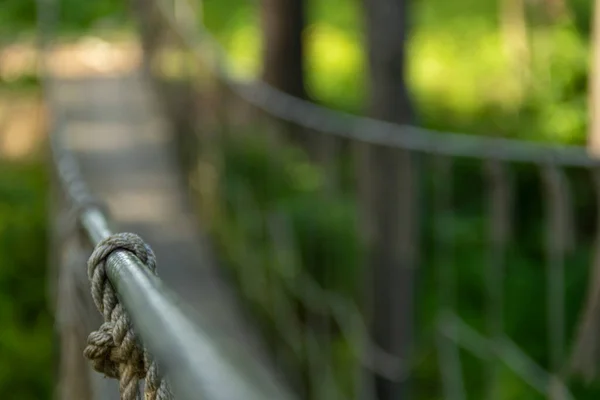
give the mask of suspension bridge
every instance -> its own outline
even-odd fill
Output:
[[[262,82],[239,82],[226,71],[223,51],[197,21],[190,21],[191,8],[177,16],[159,0],[137,11],[144,54],[142,64],[117,76],[66,79],[45,70],[44,84],[51,117],[52,165],[56,172],[53,199],[53,281],[61,352],[58,395],[64,399],[101,399],[116,398],[133,399],[143,390],[148,398],[211,399],[379,398],[385,400],[406,395],[405,385],[414,367],[402,338],[403,317],[399,303],[403,277],[419,265],[418,213],[418,163],[411,157],[394,166],[400,184],[390,184],[398,225],[381,232],[372,205],[377,203],[377,187],[357,183],[359,210],[365,215],[371,240],[390,242],[387,246],[370,245],[388,254],[395,270],[387,271],[390,286],[380,282],[373,303],[387,308],[366,318],[361,305],[330,290],[288,264],[290,230],[275,211],[250,206],[257,200],[241,195],[240,202],[277,234],[267,235],[279,250],[277,261],[293,272],[274,277],[265,272],[263,287],[249,288],[258,273],[251,248],[242,257],[253,277],[238,270],[236,286],[218,263],[206,227],[199,228],[190,192],[203,192],[226,161],[212,157],[224,146],[218,133],[231,139],[226,130],[255,123],[253,116],[277,122],[268,126],[268,132],[297,127],[320,148],[314,158],[334,191],[341,186],[339,157],[350,154],[355,163],[383,148],[392,152],[433,157],[433,169],[447,180],[436,188],[434,206],[438,213],[451,212],[452,180],[449,174],[454,159],[472,159],[480,161],[488,192],[490,263],[486,265],[488,330],[482,334],[455,313],[450,240],[437,237],[436,245],[447,266],[440,273],[440,309],[434,333],[444,399],[466,399],[460,356],[463,350],[487,362],[486,390],[492,399],[498,384],[498,362],[506,366],[541,395],[554,399],[573,399],[566,374],[569,338],[565,336],[564,279],[565,257],[569,247],[572,208],[565,168],[580,168],[595,176],[598,163],[579,147],[563,147],[438,132],[343,114],[290,96]],[[524,162],[540,170],[547,203],[548,309],[548,342],[552,350],[549,370],[540,366],[503,332],[503,291],[512,194],[511,165]],[[278,332],[266,336],[246,314],[251,291],[270,293],[263,303]],[[173,51],[192,61],[196,68],[182,67],[183,79],[173,84],[158,67],[162,55]],[[330,354],[334,336],[352,348],[347,380]],[[92,331],[109,333],[97,352],[104,351],[95,372],[83,353],[91,357]],[[585,357],[595,332],[584,325],[579,337],[582,365],[594,363]],[[116,232],[135,232],[152,248],[159,263],[155,275],[144,243]],[[296,314],[296,302],[315,323],[308,329]],[[302,374],[290,366],[289,351],[304,367]],[[126,381],[128,372],[136,384],[135,394]],[[52,8],[41,4],[42,15],[52,15]],[[52,45],[46,41],[42,54],[49,55]],[[274,337],[285,343],[272,351]],[[40,21],[46,36],[51,21]],[[94,248],[95,262],[84,268]],[[137,389],[137,380],[146,382],[145,389]],[[114,380],[103,379],[114,370]],[[156,361],[160,374],[151,368]]]

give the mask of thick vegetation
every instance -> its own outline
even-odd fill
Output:
[[[46,220],[46,193],[47,183],[44,167],[38,163],[23,165],[0,162],[0,355],[0,391],[6,399],[33,400],[50,398],[53,378],[52,351],[53,347],[52,320],[47,303]]]
[[[309,370],[306,349],[301,347],[294,354],[290,348],[291,332],[318,335],[321,329],[306,318],[315,310],[300,277],[306,277],[326,290],[335,292],[347,301],[361,304],[360,294],[365,284],[362,266],[364,251],[357,231],[356,204],[351,190],[343,190],[335,196],[325,195],[323,170],[311,163],[297,150],[282,148],[276,150],[256,135],[242,135],[234,140],[226,140],[216,207],[203,204],[199,209],[210,210],[207,217],[220,250],[256,316],[260,319],[267,335],[287,351],[293,366],[307,374]],[[417,292],[417,311],[418,331],[413,366],[414,388],[417,399],[437,399],[442,395],[434,329],[443,291],[456,285],[456,311],[468,324],[485,335],[490,334],[490,274],[494,261],[490,246],[488,189],[481,166],[474,162],[460,162],[454,167],[455,193],[450,200],[451,211],[439,212],[435,203],[442,183],[428,159],[424,159],[424,185],[421,198],[422,255]],[[535,168],[522,166],[513,168],[516,177],[515,210],[511,238],[505,250],[506,261],[503,267],[503,332],[539,365],[549,369],[549,341],[547,301],[548,257],[546,246],[548,227],[545,211],[540,209],[544,196],[542,182]],[[588,215],[595,211],[583,202],[574,218],[577,243],[566,255],[565,295],[567,351],[571,342],[585,291],[589,272],[591,235]],[[333,339],[331,347],[321,340],[320,351],[335,372],[334,378],[348,395],[352,392],[352,381],[356,360],[352,347],[357,345],[347,333],[348,326],[338,326],[334,318],[330,332]],[[499,360],[500,399],[545,398]],[[485,368],[490,361],[476,358],[472,353],[461,351],[466,390],[477,397],[484,396]],[[569,174],[579,198],[590,199],[592,194],[586,184],[588,177],[576,172]],[[594,398],[599,392],[572,381],[579,399]],[[332,316],[325,307],[325,320]],[[282,313],[292,319],[280,319]],[[447,281],[453,273],[454,281]]]

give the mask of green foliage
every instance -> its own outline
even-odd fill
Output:
[[[490,1],[464,0],[452,2],[441,0],[411,1],[411,33],[408,45],[408,80],[419,115],[419,124],[441,130],[546,141],[581,144],[585,142],[587,122],[586,94],[589,51],[589,21],[590,3],[583,0],[568,2],[572,17],[551,24],[537,22],[544,11],[539,5],[528,5],[528,30],[526,39],[531,53],[531,61],[520,63],[516,69],[506,52],[505,33],[500,23],[499,3]],[[308,91],[314,99],[328,106],[356,113],[362,112],[368,90],[366,86],[367,59],[363,36],[364,26],[360,3],[331,0],[308,2],[308,26],[305,33],[306,53],[306,75]],[[226,4],[213,1],[205,2],[204,14],[209,28],[229,51],[234,71],[245,77],[258,75],[260,71],[261,37],[258,5],[242,0],[227,0]]]
[[[333,326],[332,343],[326,344],[320,339],[320,356],[324,358],[322,365],[333,364],[336,377],[344,391],[352,391],[352,373],[356,365],[349,352],[353,346],[342,333],[327,309],[317,310],[298,291],[310,296],[310,292],[298,286],[298,271],[324,290],[337,293],[349,301],[358,301],[361,280],[359,276],[362,259],[362,250],[356,228],[356,209],[351,199],[339,196],[325,197],[321,173],[297,150],[287,147],[276,147],[253,135],[240,135],[224,143],[224,165],[219,202],[223,205],[218,216],[212,216],[214,234],[229,266],[237,277],[241,290],[251,302],[252,308],[261,321],[267,335],[274,338],[279,352],[283,348],[293,369],[301,375],[311,373],[305,353],[292,352],[293,345],[300,345],[300,338],[293,344],[286,342],[286,330],[291,322],[281,324],[276,310],[302,325],[303,335],[321,335],[317,326],[312,325],[310,321],[326,319]],[[255,286],[254,291],[244,286]]]
[[[223,206],[213,220],[212,228],[221,249],[243,292],[251,302],[271,342],[287,348],[285,327],[275,310],[281,307],[307,325],[305,306],[289,288],[286,279],[295,277],[294,268],[280,261],[278,239],[282,232],[271,233],[269,223],[274,215],[284,216],[292,230],[295,265],[326,290],[338,293],[360,303],[359,292],[364,284],[362,266],[363,250],[358,235],[355,206],[352,197],[342,194],[330,197],[324,195],[322,173],[297,150],[281,146],[275,147],[255,135],[240,134],[224,144],[220,200]],[[437,213],[435,204],[438,185],[443,184],[433,170],[426,169],[422,209],[424,219],[416,317],[418,321],[413,375],[415,399],[436,399],[442,396],[440,362],[436,348],[434,328],[440,307],[445,301],[439,293],[453,284],[440,279],[444,271],[453,270],[456,299],[456,312],[474,329],[486,336],[490,335],[490,270],[493,261],[490,246],[486,186],[480,162],[459,162],[454,172],[455,182],[450,212]],[[545,248],[547,229],[545,212],[539,208],[543,193],[539,174],[535,167],[517,167],[516,196],[516,221],[503,268],[503,332],[536,363],[546,370],[550,368],[547,302],[548,257]],[[471,353],[461,350],[461,366],[468,394],[477,398],[484,397],[487,367],[493,363],[499,366],[498,390],[502,399],[541,398],[538,392],[500,360],[492,361],[479,359]],[[566,254],[565,285],[566,338],[572,338],[586,290],[589,271],[591,235],[582,232],[576,247]],[[332,352],[325,357],[335,366],[337,383],[350,389],[356,361],[353,348],[356,344],[337,331],[333,336]],[[586,178],[576,171],[569,171],[578,198],[591,198],[590,187],[585,185]],[[593,399],[599,394],[598,389],[572,380],[571,384],[578,399]],[[303,359],[288,355],[296,369],[308,373],[310,368]],[[309,323],[304,334],[315,331]]]
[[[53,13],[57,12],[57,22],[59,30],[63,32],[80,32],[102,25],[111,25],[115,27],[122,27],[126,22],[127,2],[116,0],[101,0],[89,2],[83,2],[75,0],[55,0],[56,7],[48,10]],[[0,10],[0,37],[14,38],[19,35],[33,33],[37,30],[38,16],[38,2],[34,0],[3,0]],[[51,15],[43,15],[42,18],[47,18]]]
[[[48,311],[46,300],[46,225],[45,192],[47,185],[46,176],[41,165],[14,165],[3,162],[0,166],[0,355],[0,391],[6,399],[31,400],[47,399],[51,397],[52,380],[52,319]]]
[[[276,150],[264,141],[249,135],[237,140],[231,140],[224,148],[225,163],[223,196],[227,212],[239,221],[244,217],[234,214],[245,212],[244,208],[259,215],[260,220],[260,241],[272,242],[267,219],[275,215],[285,217],[291,230],[293,248],[297,253],[301,265],[323,288],[332,289],[356,300],[356,287],[362,255],[357,229],[357,215],[353,200],[339,196],[325,197],[321,173],[315,166],[311,165],[299,151],[291,148],[280,148]],[[241,207],[239,202],[246,202]]]
[[[11,93],[17,92],[21,94],[28,91],[34,91],[35,93],[39,93],[40,83],[40,78],[36,75],[23,75],[15,79],[3,79],[0,75],[0,88],[4,95]]]
[[[529,70],[531,80],[520,82],[505,56],[496,3],[471,0],[456,2],[429,0],[413,3],[413,29],[410,47],[410,83],[418,107],[421,124],[432,128],[470,133],[579,144],[584,143],[587,126],[586,96],[589,23],[589,2],[573,1],[574,20],[551,24],[531,24],[528,38],[532,53],[532,63],[523,67]],[[442,394],[434,342],[429,339],[439,304],[438,274],[441,269],[454,268],[458,284],[457,312],[475,329],[488,334],[488,269],[491,262],[488,237],[488,220],[481,177],[471,179],[481,170],[479,166],[470,165],[457,171],[453,214],[437,216],[445,221],[440,233],[434,229],[430,220],[425,229],[425,246],[434,246],[438,235],[449,238],[451,245],[440,258],[436,247],[425,247],[419,295],[419,343],[417,359],[422,361],[415,372],[417,398],[440,398]],[[548,231],[547,220],[540,206],[545,200],[537,171],[519,167],[516,187],[517,197],[514,235],[507,252],[505,267],[504,332],[536,362],[548,370],[549,364],[547,298],[548,260],[544,249]],[[316,99],[330,106],[357,112],[362,108],[364,59],[355,4],[340,6],[332,0],[312,4],[310,15],[312,25],[307,32],[308,52],[307,70],[309,90]],[[565,282],[566,339],[572,340],[587,284],[590,261],[591,232],[581,229],[586,220],[576,226],[578,244],[567,255]],[[503,366],[499,378],[500,396],[504,399],[539,398],[539,394],[511,370]],[[483,397],[484,369],[487,363],[461,352],[468,394],[475,398]],[[233,46],[229,38],[242,31],[246,35],[259,32],[247,27],[257,21],[255,17],[244,19],[241,15],[230,24],[215,27],[236,63],[239,46]],[[572,382],[576,398],[595,398],[598,389]],[[579,184],[572,197],[579,203],[594,196]],[[305,210],[320,209],[321,200],[316,196],[307,201]],[[585,220],[593,211],[587,204],[578,204],[576,208]],[[251,40],[254,58],[258,59],[260,40]],[[347,248],[352,248],[354,241],[350,238],[342,240]],[[435,198],[435,193],[428,190],[426,202]],[[310,212],[305,211],[299,221],[310,219]],[[256,178],[255,185],[265,184]]]

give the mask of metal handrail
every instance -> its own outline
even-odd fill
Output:
[[[223,343],[213,331],[210,321],[192,317],[193,311],[171,290],[157,277],[150,272],[138,258],[128,251],[115,251],[108,257],[106,265],[107,276],[132,320],[136,331],[161,366],[165,370],[177,399],[187,400],[198,399],[222,400],[249,399],[253,400],[276,399],[284,400],[293,398],[283,387],[261,369],[253,367],[253,360],[238,348],[234,349],[237,343]],[[95,208],[83,210],[80,217],[81,223],[91,242],[95,245],[112,234],[105,217],[101,211]]]

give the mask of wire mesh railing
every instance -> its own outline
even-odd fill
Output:
[[[536,144],[513,140],[445,133],[342,114],[288,95],[260,81],[242,82],[228,73],[226,54],[196,16],[200,14],[188,3],[157,0],[150,5],[140,2],[137,10],[145,53],[145,67],[176,129],[182,157],[191,175],[190,183],[237,282],[252,311],[262,321],[276,357],[300,393],[306,398],[397,398],[434,396],[457,400],[477,395],[488,399],[511,398],[508,387],[523,383],[532,389],[524,395],[569,399],[580,389],[571,378],[568,351],[575,338],[581,356],[595,357],[589,351],[595,330],[591,323],[576,331],[578,303],[567,301],[565,293],[585,281],[585,263],[573,255],[589,252],[591,237],[585,216],[575,216],[574,197],[587,215],[598,211],[591,191],[597,160],[588,156],[583,148]],[[529,308],[535,321],[506,322],[518,307]],[[517,266],[522,266],[531,283],[529,290],[519,287]],[[299,154],[288,139],[298,142],[307,154]],[[537,339],[523,339],[528,328]],[[567,260],[578,268],[565,269]],[[595,310],[591,297],[587,309]]]

